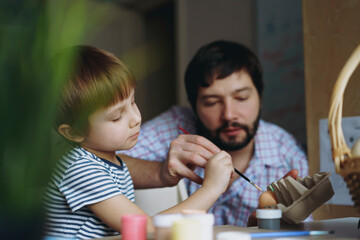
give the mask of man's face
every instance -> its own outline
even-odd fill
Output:
[[[220,148],[224,150],[232,151],[241,149],[249,144],[253,139],[258,127],[260,107],[260,97],[249,75],[246,71],[242,70],[232,74],[224,79],[215,80],[210,87],[200,87],[198,91],[198,96],[196,104],[196,108],[200,123],[200,130],[204,136],[213,142]]]

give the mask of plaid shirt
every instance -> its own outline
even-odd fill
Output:
[[[268,185],[284,176],[290,169],[298,169],[300,178],[308,175],[308,164],[306,156],[300,146],[293,137],[283,129],[273,124],[260,120],[259,127],[255,137],[255,149],[254,154],[244,174],[262,189],[265,190]],[[195,120],[195,116],[191,109],[182,107],[175,106],[144,124],[141,128],[139,139],[135,147],[130,150],[123,152],[134,157],[150,160],[162,161],[166,159],[171,141],[175,139],[179,134],[183,134],[178,127],[180,126],[185,129],[191,134],[196,134]],[[238,178],[232,184],[228,190],[224,193],[220,197],[209,211],[215,215],[215,225],[229,225],[246,226],[249,215],[258,208],[258,199],[261,193],[249,183],[242,178]],[[201,186],[185,178],[188,194],[193,193]],[[204,169],[198,167],[195,171],[199,176],[204,177]]]

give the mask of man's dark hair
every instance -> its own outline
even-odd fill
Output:
[[[185,83],[188,99],[194,110],[196,113],[196,103],[199,87],[207,87],[211,85],[215,79],[223,79],[229,76],[233,73],[244,69],[250,76],[257,90],[260,97],[261,98],[264,86],[263,87],[262,74],[262,69],[259,61],[255,54],[248,48],[243,45],[233,42],[220,40],[213,42],[204,46],[199,49],[189,64],[185,74]]]

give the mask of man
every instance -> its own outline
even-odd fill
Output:
[[[139,144],[126,153],[133,157],[150,160],[166,161],[174,180],[177,176],[185,176],[188,193],[192,194],[199,187],[204,176],[204,167],[208,158],[219,149],[225,150],[231,155],[234,168],[240,171],[264,190],[268,184],[281,178],[292,169],[297,169],[300,176],[308,176],[308,166],[306,157],[300,146],[293,137],[283,129],[260,119],[262,91],[263,87],[261,66],[256,56],[245,46],[233,42],[223,41],[216,41],[200,48],[188,66],[185,76],[185,82],[188,99],[193,109],[175,106],[143,125],[139,139]],[[218,200],[210,210],[215,216],[215,225],[231,225],[246,226],[249,215],[258,207],[258,197],[262,193],[243,179],[236,176],[230,183],[228,189]],[[180,131],[179,126],[191,134],[185,135]]]

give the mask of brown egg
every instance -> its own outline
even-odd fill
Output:
[[[261,208],[270,207],[272,205],[276,205],[278,203],[275,193],[271,191],[266,191],[262,193],[259,198],[259,207]]]

